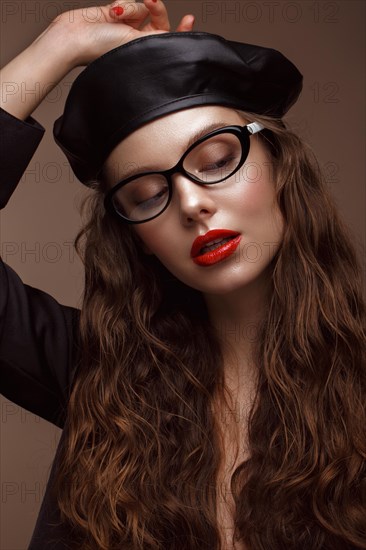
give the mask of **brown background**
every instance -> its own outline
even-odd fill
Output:
[[[195,29],[220,34],[226,38],[276,48],[290,58],[304,75],[304,88],[300,99],[286,119],[314,149],[319,160],[326,170],[328,183],[337,204],[353,234],[355,245],[361,254],[365,274],[365,168],[364,159],[365,105],[365,57],[364,34],[365,4],[364,0],[330,1],[181,1],[173,0],[168,3],[173,29],[183,14],[192,12],[196,17]],[[48,292],[63,304],[79,306],[83,283],[82,267],[72,248],[72,241],[79,227],[78,205],[85,191],[68,168],[65,158],[52,139],[52,123],[61,113],[71,83],[81,69],[77,69],[68,75],[49,95],[33,116],[47,129],[44,138],[18,188],[0,219],[1,254],[4,260],[16,270],[24,282]],[[58,428],[1,398],[1,537],[0,550],[26,550],[35,523],[54,453],[61,433]],[[35,39],[59,12],[94,4],[86,1],[3,1],[1,5],[1,66],[5,64]]]

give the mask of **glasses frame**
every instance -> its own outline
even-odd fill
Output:
[[[177,173],[182,174],[191,181],[203,185],[212,185],[224,181],[236,173],[242,167],[248,156],[250,148],[250,136],[261,131],[265,128],[261,123],[253,122],[243,126],[233,125],[219,128],[207,134],[192,144],[185,152],[175,166],[169,169],[161,171],[149,171],[136,174],[122,180],[112,187],[107,193],[104,199],[104,206],[107,212],[128,224],[138,224],[145,223],[161,215],[168,207],[171,201],[173,193],[173,187],[172,176]],[[237,136],[240,140],[242,152],[240,161],[234,171],[222,178],[215,181],[205,182],[186,171],[183,166],[184,160],[191,151],[200,144],[208,139],[222,133],[231,133]],[[152,174],[156,174],[164,176],[167,181],[168,185],[169,194],[167,202],[163,209],[157,214],[147,219],[141,220],[130,220],[117,211],[113,204],[113,195],[121,188],[135,179]]]

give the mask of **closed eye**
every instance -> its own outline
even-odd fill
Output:
[[[235,159],[231,156],[211,164],[206,164],[203,169],[202,168],[200,172],[212,171],[217,170],[226,166],[232,161]]]
[[[162,189],[161,191],[157,193],[153,196],[147,199],[140,201],[136,201],[136,206],[143,209],[148,209],[152,206],[154,206],[159,203],[159,201],[166,196],[167,190],[168,189]]]

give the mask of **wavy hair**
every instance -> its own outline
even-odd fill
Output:
[[[218,474],[224,451],[213,403],[226,399],[223,360],[219,339],[210,323],[202,295],[177,280],[153,257],[144,254],[134,231],[105,214],[103,206],[103,185],[98,185],[83,206],[89,217],[74,243],[85,264],[85,286],[80,324],[82,351],[70,398],[54,491],[63,517],[72,529],[76,548],[88,550],[210,550],[222,548],[216,511]],[[271,290],[266,317],[257,332],[255,362],[259,379],[247,426],[249,457],[235,469],[231,479],[231,489],[235,504],[235,540],[244,542],[249,550],[325,550],[366,549],[366,519],[365,302],[363,298],[360,261],[349,230],[341,220],[312,151],[280,120],[242,112],[246,120],[262,122],[266,129],[259,134],[273,158],[275,194],[285,222],[283,240],[270,266]]]

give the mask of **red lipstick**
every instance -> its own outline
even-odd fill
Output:
[[[201,266],[207,266],[212,265],[221,261],[233,254],[238,246],[241,239],[241,235],[238,232],[222,229],[208,231],[205,235],[197,237],[194,241],[191,250],[191,256],[194,262],[195,263]]]

